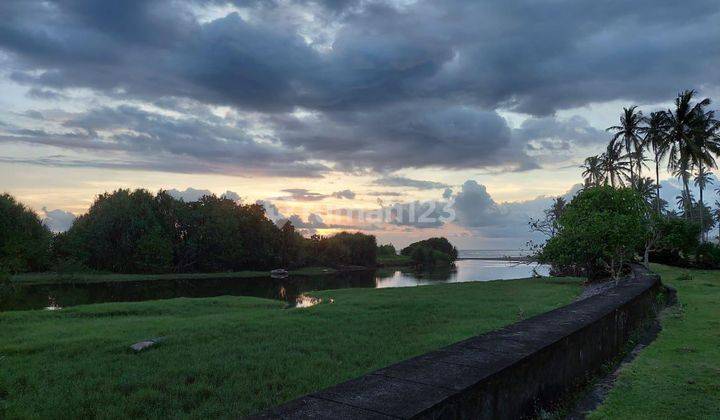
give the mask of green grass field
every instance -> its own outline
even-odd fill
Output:
[[[657,339],[641,352],[636,359],[624,368],[604,404],[589,417],[593,419],[720,419],[720,271],[688,270],[656,265],[651,268],[661,275],[663,282],[677,288],[679,304],[664,311],[661,321],[662,329]]]
[[[69,274],[50,272],[17,274],[10,277],[11,282],[25,284],[47,284],[70,283],[88,283],[107,282],[130,281],[141,281],[185,279],[230,278],[248,278],[269,277],[269,271],[240,271],[236,272],[200,273],[142,274],[91,273],[67,273]],[[289,271],[291,275],[309,276],[314,275],[333,274],[337,272],[335,269],[323,267],[307,267]]]
[[[0,312],[0,418],[173,417],[234,417],[250,414],[306,393],[326,387],[404,359],[569,303],[581,290],[579,279],[545,279],[451,284],[395,289],[346,289],[314,293],[327,301],[331,296],[335,301],[304,309],[283,309],[283,302],[243,297],[188,299],[79,306],[56,311]],[[136,354],[127,348],[131,343],[154,337],[166,337],[158,346]]]

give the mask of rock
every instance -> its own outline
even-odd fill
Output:
[[[143,350],[153,346],[160,343],[165,338],[161,337],[157,337],[159,338],[155,338],[138,342],[130,346],[130,348],[136,352],[139,352]]]
[[[283,269],[273,269],[275,270],[271,270],[270,275],[274,278],[283,278],[288,276],[289,274],[287,270]]]

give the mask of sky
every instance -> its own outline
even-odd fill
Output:
[[[715,0],[607,2],[579,0],[474,1],[346,0],[135,0],[98,2],[94,0],[3,0],[0,4],[0,188],[35,210],[56,232],[68,228],[74,216],[85,212],[97,194],[121,188],[165,189],[188,201],[210,192],[246,203],[262,202],[273,219],[289,219],[305,233],[329,234],[344,229],[365,231],[400,246],[430,236],[444,235],[461,249],[517,249],[538,238],[527,231],[528,217],[537,217],[555,195],[571,197],[581,181],[579,165],[586,156],[601,153],[610,137],[604,128],[616,124],[623,106],[638,105],[645,113],[670,107],[678,91],[695,88],[702,97],[720,98],[720,3]],[[663,170],[663,196],[673,202],[677,183]],[[429,218],[409,217],[411,208]]]

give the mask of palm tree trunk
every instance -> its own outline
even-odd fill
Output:
[[[700,200],[699,204],[700,224],[701,229],[700,234],[700,241],[703,242],[705,237],[703,219],[704,214],[703,195],[703,181],[701,178],[698,187],[699,185],[699,196]],[[699,163],[699,172],[700,176],[703,176],[703,171],[702,160]]]
[[[690,196],[689,187],[689,181],[687,175],[683,174],[682,178],[685,192],[686,196],[684,201],[685,211],[684,210],[686,220],[690,220],[691,214],[692,205]]]
[[[660,214],[661,212],[660,202],[660,198],[659,194],[660,194],[659,173],[659,166],[658,155],[656,151],[655,152],[656,174],[656,201],[657,213]]]

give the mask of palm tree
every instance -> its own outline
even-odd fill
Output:
[[[601,164],[605,181],[606,184],[609,178],[612,186],[615,187],[616,183],[623,187],[624,185],[623,178],[626,178],[629,170],[628,165],[625,160],[625,156],[622,153],[621,145],[614,145],[611,143],[608,147],[605,153],[601,154]]]
[[[598,186],[602,183],[603,179],[603,169],[601,156],[591,156],[585,159],[584,163],[580,166],[583,170],[582,175],[585,179],[586,185]]]
[[[645,120],[647,125],[644,129],[645,137],[645,143],[648,148],[652,150],[655,164],[655,175],[656,197],[660,198],[660,189],[659,172],[660,162],[668,152],[668,144],[666,132],[667,126],[667,118],[665,112],[660,111],[651,113],[650,117]],[[659,198],[656,201],[657,206],[656,210],[659,214],[661,211]]]
[[[696,123],[697,115],[701,112],[703,107],[707,106],[711,102],[707,98],[693,105],[692,101],[695,94],[695,90],[686,90],[678,95],[675,101],[675,110],[668,110],[666,113],[668,152],[669,157],[668,168],[671,172],[681,174],[686,196],[689,195],[689,178],[691,162],[695,161],[694,157],[697,153],[697,150],[693,143],[694,132],[694,124]]]
[[[700,196],[699,202],[701,209],[704,205],[703,200],[703,190],[709,185],[713,185],[712,173],[703,168],[706,168],[700,164],[698,172],[695,177],[694,181],[694,185],[699,188]],[[700,225],[703,226],[703,213],[701,210],[700,215]],[[703,235],[701,232],[701,238]]]
[[[655,182],[649,177],[645,177],[643,178],[636,178],[633,184],[634,189],[640,194],[648,205],[652,205],[652,203],[657,201],[659,204],[659,201],[655,199],[656,193]]]
[[[720,123],[714,116],[714,111],[704,112],[703,107],[699,107],[693,121],[692,134],[693,132],[693,148],[695,152],[693,155],[694,163],[698,168],[698,173],[694,183],[699,189],[699,202],[701,209],[704,205],[703,196],[703,191],[707,184],[712,182],[711,173],[708,169],[716,167],[716,162],[713,155],[720,154],[720,139],[717,134],[720,127]],[[703,213],[701,210],[700,215],[700,223],[703,227]],[[704,102],[710,103],[708,98]],[[701,234],[701,239],[705,236]]]
[[[630,163],[629,167],[631,183],[634,178],[633,154],[643,149],[644,146],[641,134],[643,130],[642,125],[644,121],[641,111],[637,111],[637,105],[632,107],[623,109],[623,113],[620,120],[620,125],[607,128],[607,131],[611,131],[615,133],[611,141],[611,147],[615,145],[622,138]],[[638,163],[638,177],[641,172],[639,161]]]
[[[687,184],[687,180],[689,180],[691,176],[691,171],[689,167],[690,163],[688,159],[682,159],[680,162],[678,167],[673,171],[673,176],[682,180],[684,185],[681,195],[676,197],[678,206],[680,207],[685,218],[689,219],[691,215],[692,201],[692,195]],[[685,199],[689,197],[689,200]],[[682,200],[679,198],[685,198]]]
[[[686,193],[686,191],[682,191],[680,195],[676,196],[676,201],[677,207],[683,209],[682,213],[684,218],[689,219],[691,218],[693,207],[693,197],[691,193]]]

